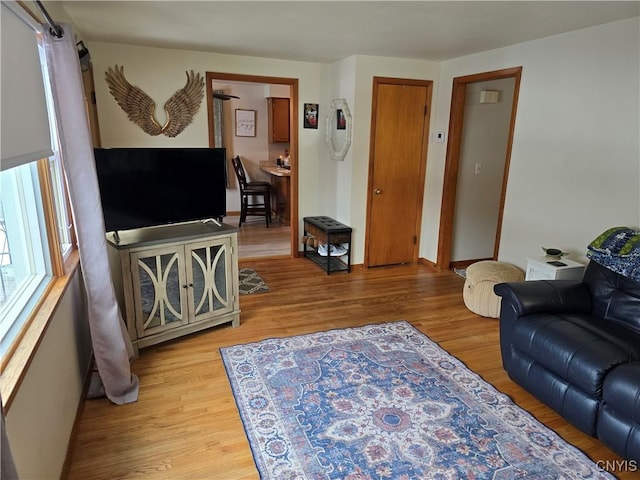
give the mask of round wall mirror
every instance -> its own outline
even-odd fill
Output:
[[[326,123],[326,129],[325,133],[330,155],[333,160],[343,161],[351,143],[352,117],[347,102],[343,97],[332,101]]]

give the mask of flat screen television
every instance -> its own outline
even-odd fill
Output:
[[[221,220],[226,214],[226,152],[224,148],[95,148],[94,154],[106,232],[119,231],[167,224],[210,219]]]

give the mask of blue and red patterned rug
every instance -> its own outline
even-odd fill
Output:
[[[614,477],[600,471],[592,461],[491,386],[407,322],[402,321],[263,341],[220,349],[221,353],[260,476],[264,480],[311,479],[359,480],[368,479],[472,479],[560,478],[609,479]]]

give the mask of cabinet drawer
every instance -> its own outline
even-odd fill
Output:
[[[319,243],[324,244],[328,243],[327,233],[313,225],[309,224],[305,224],[305,229],[308,234],[319,240]],[[341,233],[337,234],[331,234],[331,243],[345,243],[350,242],[351,237],[351,233]]]
[[[528,259],[526,274],[526,280],[581,280],[583,275],[585,266],[577,262],[566,259],[559,260],[566,265],[560,266],[555,266],[548,263],[549,257],[542,257],[540,258]]]

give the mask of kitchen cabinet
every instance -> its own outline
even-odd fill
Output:
[[[288,143],[290,140],[290,115],[289,98],[270,97],[267,98],[268,104],[268,115],[269,143]]]

